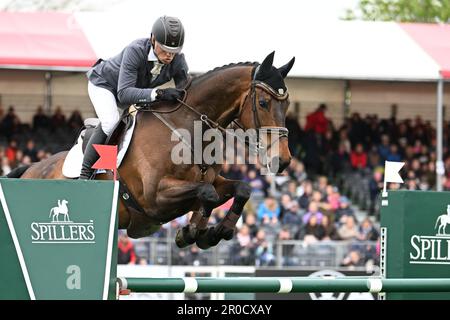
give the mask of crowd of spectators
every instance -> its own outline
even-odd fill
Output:
[[[274,245],[277,241],[300,240],[306,245],[343,241],[362,244],[351,248],[341,264],[345,266],[357,266],[377,262],[379,248],[374,245],[365,245],[366,241],[379,242],[377,198],[383,183],[384,160],[407,162],[401,173],[405,181],[403,185],[394,184],[390,188],[404,188],[410,190],[430,190],[436,187],[436,143],[435,130],[431,123],[420,118],[400,120],[393,118],[380,120],[376,114],[362,116],[355,112],[337,128],[326,116],[327,106],[322,103],[315,111],[307,115],[305,127],[301,127],[296,117],[291,114],[287,115],[286,126],[289,130],[289,147],[294,158],[284,173],[278,176],[261,175],[259,165],[242,165],[224,164],[222,174],[225,178],[247,181],[252,189],[252,195],[237,226],[232,252],[234,264],[275,265]],[[14,106],[10,106],[5,114],[0,107],[0,144],[1,174],[4,175],[17,166],[39,161],[60,150],[68,149],[82,126],[83,120],[79,111],[74,111],[67,120],[59,106],[51,115],[46,114],[42,107],[38,107],[31,124],[23,123],[15,113]],[[364,192],[368,204],[362,212],[355,204],[355,195],[346,186],[345,181],[356,175],[365,185],[358,192]],[[449,123],[444,123],[444,163],[446,175],[443,180],[443,188],[450,191]],[[189,217],[184,217],[162,227],[153,237],[166,237],[168,227],[174,229],[188,222]],[[232,202],[228,202],[213,211],[210,223],[214,224],[224,217]],[[195,247],[183,253],[184,263],[189,264],[202,253]]]
[[[45,113],[42,106],[38,106],[31,123],[23,122],[16,113],[14,106],[10,105],[6,113],[0,106],[0,156],[1,162],[0,171],[0,175],[7,175],[10,171],[16,167],[33,163],[44,159],[57,152],[69,149],[74,142],[79,131],[83,125],[83,120],[81,114],[78,110],[74,110],[67,120],[59,106],[49,115]]]
[[[401,173],[405,181],[404,185],[390,184],[391,189],[401,188],[411,190],[431,190],[435,188],[436,182],[435,164],[436,158],[436,147],[435,130],[429,121],[425,122],[418,116],[413,120],[379,119],[377,115],[366,115],[363,119],[358,113],[354,113],[337,128],[326,116],[327,105],[321,104],[316,110],[307,116],[303,129],[295,117],[288,115],[286,125],[290,132],[289,146],[294,158],[289,167],[280,177],[260,176],[258,167],[247,165],[224,165],[222,173],[225,178],[244,180],[252,186],[252,197],[244,209],[242,222],[236,229],[236,242],[233,248],[234,263],[240,264],[275,265],[274,244],[280,240],[302,240],[305,245],[344,241],[351,243],[348,253],[341,262],[341,266],[361,266],[378,262],[379,248],[379,213],[376,208],[377,198],[383,185],[384,161],[402,161],[406,163]],[[345,181],[355,175],[365,186],[359,190],[364,193],[368,203],[363,212],[355,205],[355,196],[345,185]],[[443,186],[445,190],[450,190],[449,123],[444,124],[444,162],[447,175],[444,179]],[[211,224],[217,223],[226,213],[226,207],[214,210]],[[359,214],[355,215],[355,208]],[[373,243],[367,246],[368,241]]]

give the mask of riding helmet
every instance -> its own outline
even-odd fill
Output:
[[[184,42],[184,28],[180,20],[176,17],[162,16],[156,20],[152,28],[152,35],[154,35],[157,42],[160,44],[164,51],[175,53],[179,53],[182,49]]]

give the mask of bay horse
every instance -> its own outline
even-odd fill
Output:
[[[221,239],[229,240],[233,237],[235,226],[250,195],[251,187],[242,181],[226,179],[220,175],[222,164],[215,164],[205,167],[194,164],[174,164],[170,156],[175,142],[171,141],[172,130],[167,124],[193,132],[194,121],[208,119],[222,128],[227,127],[234,120],[244,129],[265,129],[272,135],[277,135],[279,142],[278,173],[289,165],[291,157],[288,147],[287,130],[285,126],[285,117],[289,104],[288,94],[284,79],[294,64],[295,58],[278,69],[273,66],[274,51],[264,59],[263,63],[240,63],[226,65],[192,78],[184,99],[177,104],[185,104],[172,113],[161,113],[156,118],[157,111],[174,104],[163,102],[152,105],[155,112],[138,111],[136,115],[136,125],[131,143],[118,171],[133,197],[144,211],[136,212],[125,205],[122,198],[119,205],[119,229],[126,229],[129,236],[133,238],[145,237],[159,230],[161,225],[189,212],[193,212],[190,223],[177,231],[175,241],[180,248],[196,243],[199,248],[205,249],[218,244]],[[62,173],[62,167],[68,151],[63,151],[23,169],[15,177],[26,179],[65,179]],[[213,209],[233,198],[232,206],[224,218],[214,226],[208,227],[207,223]],[[96,179],[101,180],[112,179],[112,174],[97,174]]]

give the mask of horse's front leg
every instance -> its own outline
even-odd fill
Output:
[[[251,191],[251,187],[247,183],[237,180],[230,180],[218,175],[213,183],[213,185],[219,196],[219,204],[227,202],[230,198],[234,197],[232,205],[225,217],[216,226],[207,229],[207,231],[200,234],[196,242],[197,246],[204,249],[217,245],[221,239],[229,240],[233,238],[235,226],[241,215],[244,206],[250,197]]]
[[[164,212],[174,212],[179,211],[180,207],[188,211],[192,208],[186,208],[186,203],[190,202],[192,203],[199,202],[200,204],[193,208],[194,212],[191,218],[190,223],[177,231],[175,241],[178,247],[182,248],[194,243],[202,230],[206,230],[209,217],[213,209],[218,205],[219,197],[212,184],[199,182],[191,182],[170,177],[166,177],[161,180],[159,184],[156,196],[156,205]]]

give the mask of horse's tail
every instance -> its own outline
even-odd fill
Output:
[[[23,174],[31,165],[26,165],[13,169],[8,175],[7,173],[6,178],[20,178]]]
[[[52,208],[50,211],[49,217],[51,217],[52,213],[53,212],[55,208]]]
[[[436,221],[434,229],[436,229],[437,226],[439,221],[441,220],[442,216],[439,216]]]

